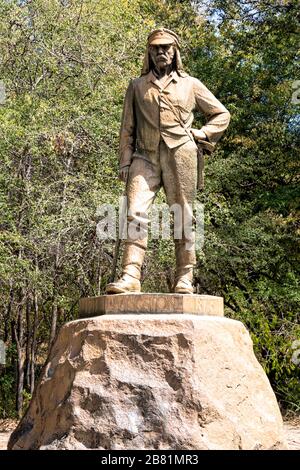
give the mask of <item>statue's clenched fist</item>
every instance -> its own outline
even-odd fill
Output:
[[[130,166],[128,165],[129,166],[125,166],[120,169],[119,174],[119,178],[124,182],[126,182],[128,177],[129,169]]]

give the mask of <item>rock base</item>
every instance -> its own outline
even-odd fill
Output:
[[[240,322],[220,317],[172,314],[164,315],[129,315],[110,315],[89,319],[70,322],[61,329],[33,397],[29,409],[10,439],[8,449],[174,449],[178,450],[233,449],[285,449],[281,415],[273,392],[266,376],[254,355],[249,334]]]

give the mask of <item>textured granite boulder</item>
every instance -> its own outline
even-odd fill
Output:
[[[164,315],[109,315],[70,322],[61,329],[35,392],[28,411],[11,437],[9,443],[9,449],[276,449],[285,448],[281,417],[275,397],[266,376],[254,355],[251,340],[247,331],[240,322],[220,317],[172,314]]]

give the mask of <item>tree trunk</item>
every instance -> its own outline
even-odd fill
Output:
[[[17,386],[16,407],[19,418],[21,418],[22,414],[23,400],[24,378],[24,362],[23,339],[24,335],[23,322],[24,307],[23,300],[22,296],[21,304],[18,309],[17,330],[14,325],[15,332],[15,336],[17,349]]]
[[[57,303],[59,288],[59,278],[61,258],[61,236],[59,235],[57,240],[54,267],[53,293],[53,302],[52,311],[51,328],[49,342],[49,353],[55,338],[58,315],[58,307]],[[67,183],[65,180],[63,187],[62,194],[62,198],[60,212],[60,214],[62,217],[65,209],[67,194]],[[72,158],[69,154],[66,164],[66,171],[68,175],[68,173],[72,163]]]
[[[17,396],[17,407],[18,417],[20,418],[22,417],[23,399],[24,379],[24,357],[22,353],[22,351],[18,352],[18,375]]]
[[[58,311],[56,298],[53,302],[52,313],[51,329],[50,333],[49,346],[49,353],[54,341],[56,334],[57,317]]]
[[[31,371],[30,384],[30,392],[32,396],[34,390],[35,384],[35,357],[37,341],[37,337],[38,317],[38,299],[36,291],[34,294],[34,313],[33,326],[32,333],[31,354],[31,366],[30,373]]]
[[[30,317],[31,311],[31,301],[29,297],[26,304],[26,352],[25,367],[26,373],[25,378],[25,382],[27,390],[30,390],[31,387],[30,382],[31,360],[31,321]]]
[[[4,318],[4,339],[3,337],[5,344],[8,340],[9,334],[9,328],[11,317],[12,306],[13,304],[14,292],[12,288],[11,287],[9,295],[9,299],[6,310]]]

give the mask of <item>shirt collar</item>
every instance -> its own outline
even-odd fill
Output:
[[[147,82],[152,82],[157,85],[161,86],[159,81],[155,75],[152,70],[148,73],[147,78]],[[172,81],[174,81],[176,84],[178,81],[179,77],[176,70],[172,70],[166,83],[168,84]]]

